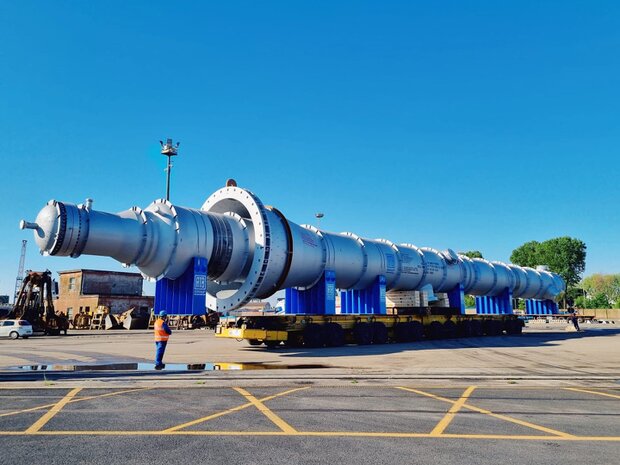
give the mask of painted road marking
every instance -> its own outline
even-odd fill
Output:
[[[283,432],[290,433],[296,433],[297,431],[267,407],[258,399],[247,391],[242,388],[235,387],[234,390],[242,395],[250,402],[262,413],[281,429]]]
[[[254,405],[251,401],[233,408],[207,416],[188,422],[163,430],[165,433],[178,431],[187,427],[195,425],[204,422],[238,411],[245,409]],[[287,395],[291,393],[307,389],[310,387],[303,387],[285,391],[271,396],[265,397],[259,400],[261,402],[265,402],[273,399],[279,397]]]
[[[100,398],[113,396],[131,392],[148,390],[153,388],[140,388],[134,389],[126,390],[103,394],[84,397],[75,398],[71,399],[68,403],[74,403],[89,400]],[[56,403],[51,403],[49,404],[43,405],[26,409],[9,412],[4,413],[0,414],[0,417],[9,416],[40,410],[53,407]]]
[[[64,397],[57,403],[46,413],[36,422],[28,428],[25,432],[27,434],[36,433],[63,408],[66,404],[70,402],[71,400],[82,388],[74,388]]]
[[[441,435],[454,418],[456,414],[463,406],[473,391],[475,390],[476,386],[469,386],[463,393],[459,400],[455,402],[444,417],[435,427],[430,434],[433,435]]]
[[[405,438],[454,439],[478,439],[543,441],[560,441],[577,442],[581,441],[604,442],[620,442],[620,436],[580,436],[564,437],[553,435],[519,435],[465,434],[443,434],[439,436],[428,433],[368,432],[352,432],[348,431],[334,432],[301,432],[289,433],[277,431],[204,431],[191,430],[187,431],[105,431],[97,430],[71,431],[49,430],[47,431],[39,431],[29,434],[33,436],[81,436],[85,435],[92,436],[261,436],[306,437],[356,437]],[[24,432],[16,431],[3,431],[2,436],[23,436]]]
[[[576,436],[570,434],[549,428],[505,415],[494,413],[488,410],[484,409],[465,403],[461,406],[463,408],[485,414],[498,419],[506,421],[537,430],[555,435],[560,437],[573,438]],[[396,387],[399,389],[415,393],[453,404],[457,402],[450,399],[415,389],[403,387]]]
[[[470,386],[463,393],[459,399],[455,401],[435,394],[401,386],[400,389],[452,404],[448,412],[430,433],[394,432],[359,432],[343,431],[305,432],[296,430],[264,405],[266,401],[309,388],[305,387],[293,389],[259,399],[243,389],[238,388],[234,389],[250,402],[228,410],[162,431],[118,431],[86,430],[80,431],[40,430],[69,403],[84,401],[155,388],[138,388],[83,397],[75,397],[82,388],[75,388],[56,403],[8,413],[13,415],[51,407],[50,411],[25,431],[4,431],[0,433],[5,436],[36,435],[59,436],[144,436],[148,435],[173,436],[238,436],[242,437],[257,436],[321,437],[398,438],[468,439],[540,441],[580,441],[603,442],[620,442],[620,436],[575,436],[496,413],[468,404],[475,386]],[[476,434],[452,434],[444,432],[458,412],[463,409],[469,410],[552,434],[538,435]],[[247,408],[254,406],[273,421],[283,431],[179,431],[184,427]],[[601,392],[575,388],[565,388],[563,389],[615,398],[620,398],[620,396]]]
[[[602,396],[620,399],[620,395],[616,395],[597,391],[588,390],[576,388],[563,388],[566,390],[578,392],[588,393],[597,395]]]

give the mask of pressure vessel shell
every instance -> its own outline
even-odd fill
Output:
[[[418,289],[421,285],[425,272],[423,255],[419,248],[410,244],[401,244],[397,246],[399,264],[400,262],[400,273],[397,279],[390,288],[394,290],[405,290]]]
[[[323,232],[323,238],[325,242],[327,254],[326,269],[335,271],[336,279],[336,287],[342,289],[351,289],[360,279],[364,273],[365,263],[365,255],[362,250],[363,244],[353,237],[342,234],[338,234]]]
[[[320,279],[326,264],[326,245],[320,232],[311,226],[300,226],[294,223],[289,222],[293,242],[291,266],[287,276],[282,286],[284,288],[294,287],[302,289],[310,288]]]
[[[507,289],[511,290],[514,288],[516,280],[515,276],[507,264],[497,261],[493,261],[492,264],[494,268],[494,272],[496,273],[496,283],[494,289],[490,291],[490,295],[497,295],[503,292]]]
[[[459,262],[463,279],[462,283],[465,294],[470,294],[471,289],[472,289],[477,281],[476,276],[476,269],[474,265],[473,261],[469,256],[459,255],[460,262]]]
[[[443,256],[446,267],[446,278],[441,289],[436,289],[440,292],[446,292],[453,289],[463,281],[464,277],[464,270],[456,253],[455,253],[449,249],[446,251],[442,251],[441,254]]]
[[[543,285],[543,282],[539,272],[532,268],[528,267],[523,267],[523,271],[526,273],[528,286],[522,291],[518,297],[525,299],[541,298],[540,297]]]
[[[164,200],[155,201],[143,211],[137,207],[115,214],[92,210],[89,203],[85,206],[51,201],[40,211],[35,223],[22,222],[30,229],[34,229],[36,243],[45,254],[75,257],[84,254],[110,256],[123,263],[137,265],[145,277],[175,279],[183,273],[194,256],[208,258],[208,306],[223,311],[239,307],[252,298],[269,296],[279,289],[289,287],[304,289],[313,287],[327,269],[336,272],[336,288],[360,290],[370,287],[380,275],[385,277],[386,290],[418,290],[429,284],[437,292],[448,292],[460,284],[466,293],[476,295],[496,295],[509,288],[515,298],[538,299],[551,299],[564,289],[565,283],[559,275],[547,271],[460,256],[449,250],[443,251],[406,244],[397,246],[385,239],[364,239],[352,233],[328,233],[309,226],[301,226],[289,221],[277,210],[264,206],[258,197],[244,189],[228,186],[212,194],[200,210],[175,206]]]
[[[472,258],[472,264],[475,269],[475,274],[476,278],[474,284],[470,290],[470,293],[474,295],[488,295],[489,292],[495,289],[496,281],[497,277],[493,265],[486,260],[478,258]]]
[[[434,249],[426,247],[419,248],[423,254],[424,262],[425,274],[420,286],[431,285],[435,291],[439,291],[443,290],[443,285],[447,277],[447,266],[444,259],[441,255],[440,252]]]

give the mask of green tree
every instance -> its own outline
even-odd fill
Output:
[[[618,303],[620,300],[620,274],[603,274],[597,273],[583,279],[580,286],[586,291],[588,295],[594,295],[601,294],[605,296],[608,302],[613,303]]]
[[[540,243],[536,241],[531,241],[525,243],[518,248],[514,249],[510,257],[510,261],[515,264],[522,266],[534,267],[541,264],[539,254],[540,256]]]
[[[459,255],[463,255],[468,257],[471,258],[483,258],[483,256],[481,252],[476,250],[472,250],[474,251],[459,252]]]
[[[560,275],[564,280],[568,287],[573,287],[579,283],[581,275],[585,269],[586,247],[585,243],[581,240],[569,237],[558,237],[540,243],[536,241],[531,241],[524,244],[513,251],[510,258],[512,262],[518,265],[533,267],[540,265],[547,265],[551,271]]]
[[[610,308],[609,302],[604,294],[600,293],[591,298],[587,299],[586,303],[588,308],[593,309],[597,309]]]

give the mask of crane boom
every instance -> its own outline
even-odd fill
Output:
[[[22,244],[20,257],[17,275],[16,280],[14,295],[14,303],[16,303],[17,299],[24,276],[25,257],[26,253],[27,244],[27,240],[22,240]]]

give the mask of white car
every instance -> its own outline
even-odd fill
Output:
[[[24,320],[4,320],[0,322],[0,337],[7,336],[12,339],[16,339],[21,336],[25,339],[33,334],[33,330],[32,326],[28,321]]]

